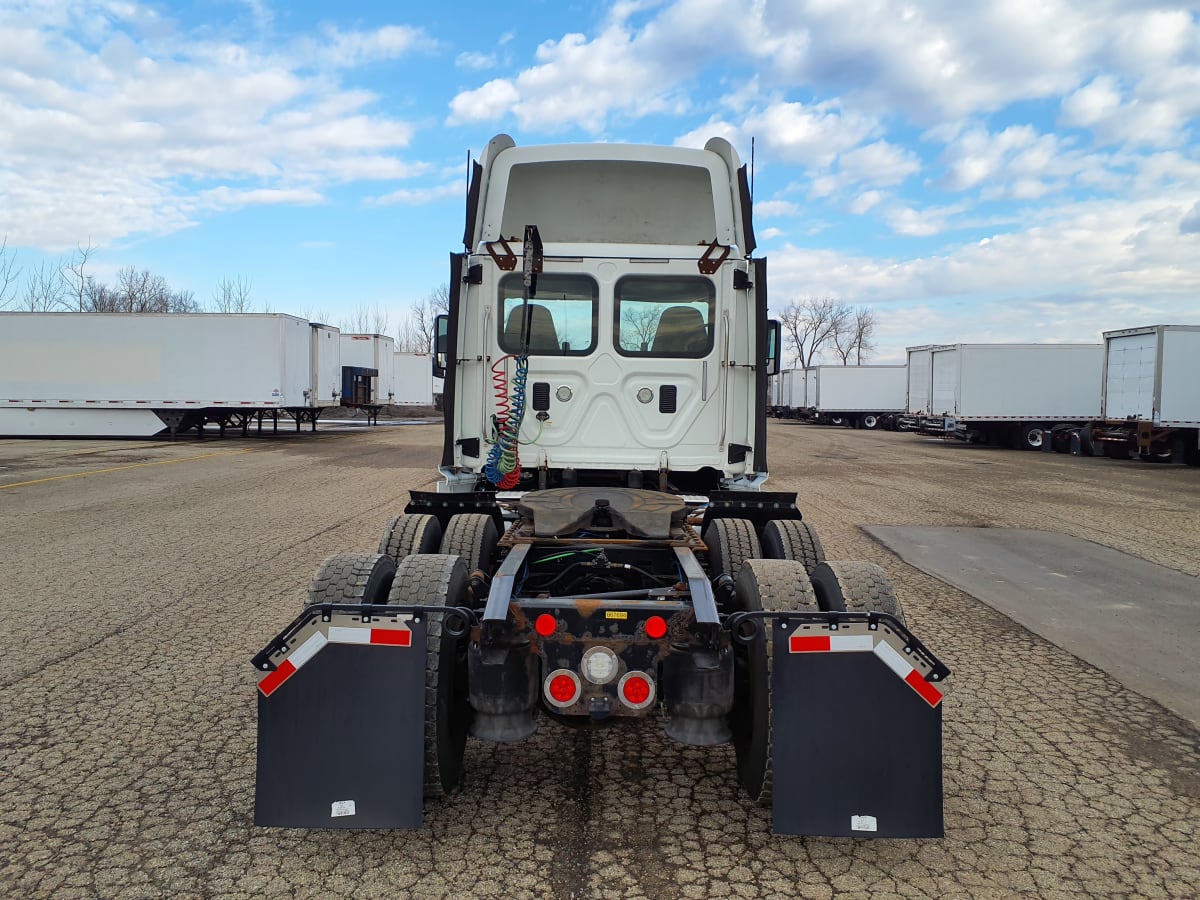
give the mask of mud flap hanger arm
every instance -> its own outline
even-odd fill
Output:
[[[265,672],[272,671],[277,667],[272,657],[289,650],[289,641],[310,622],[317,618],[326,623],[331,622],[333,613],[347,613],[360,616],[361,623],[367,624],[374,620],[387,620],[397,616],[443,615],[443,631],[453,637],[462,637],[477,623],[477,616],[470,608],[420,605],[400,605],[325,603],[310,605],[262,650],[251,659],[254,669]]]

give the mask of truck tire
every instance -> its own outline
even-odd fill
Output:
[[[703,535],[703,539],[708,548],[707,553],[710,579],[714,579],[723,574],[736,578],[743,563],[746,559],[761,558],[763,553],[753,523],[747,519],[731,518],[720,518],[711,520]]]
[[[499,535],[493,518],[489,514],[472,513],[454,515],[450,520],[441,539],[440,553],[461,556],[469,573],[479,569],[491,576]]]
[[[378,552],[392,558],[397,564],[409,555],[438,553],[442,537],[442,529],[438,519],[430,515],[403,514],[390,520],[384,530]]]
[[[739,782],[757,804],[771,806],[773,786],[771,686],[773,646],[770,623],[759,619],[762,629],[750,643],[734,642],[734,706],[730,718]],[[801,563],[790,560],[749,559],[743,564],[736,580],[735,603],[740,611],[819,611],[816,596]]]
[[[310,584],[307,597],[304,602],[305,606],[326,603],[360,604],[364,603],[379,604],[385,603],[395,575],[396,563],[387,555],[355,553],[330,556],[319,566]]]
[[[1035,451],[1042,450],[1044,441],[1049,439],[1045,428],[1039,424],[1033,423],[1020,425],[1014,433],[1014,448]]]
[[[815,529],[806,522],[799,520],[771,520],[764,529],[761,542],[763,556],[769,559],[779,559],[790,560],[802,563],[808,575],[825,559],[824,550]]]
[[[880,427],[880,417],[876,414],[872,413],[862,414],[858,421],[859,427],[863,429],[872,430],[876,429]]]
[[[425,617],[426,632],[424,706],[424,794],[425,798],[442,796],[454,790],[461,781],[464,770],[463,758],[471,717],[467,686],[466,639],[450,637],[443,628],[443,615],[434,613]],[[456,555],[417,554],[406,557],[397,568],[387,602],[394,605],[419,605],[431,608],[468,605],[468,574],[462,558]]]
[[[906,624],[903,610],[883,569],[876,564],[858,561],[846,561],[830,562],[826,561],[817,566],[809,577],[821,611],[882,612],[893,616],[902,624]]]

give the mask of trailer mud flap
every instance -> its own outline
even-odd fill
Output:
[[[942,694],[940,683],[950,672],[891,616],[871,614],[801,614],[779,620],[773,629],[772,716],[774,832],[784,834],[871,838],[931,838],[944,836],[941,732]]]
[[[259,682],[255,825],[314,828],[420,828],[422,820],[424,740],[425,621],[394,613],[380,617],[317,610],[302,616],[254,660],[257,669],[270,671]]]

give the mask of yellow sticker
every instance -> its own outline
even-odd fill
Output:
[[[629,617],[627,611],[615,610],[606,611],[606,619],[625,620]]]

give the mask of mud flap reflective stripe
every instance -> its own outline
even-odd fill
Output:
[[[901,651],[885,641],[881,633],[843,635],[809,631],[798,635],[788,622],[779,622],[773,630],[772,719],[774,829],[775,833],[851,837],[916,838],[943,837],[941,724],[942,718],[941,691],[922,677]]]
[[[260,684],[258,700],[258,742],[255,825],[315,828],[419,828],[422,823],[424,744],[425,622],[409,620],[406,629],[331,626],[306,636]]]

